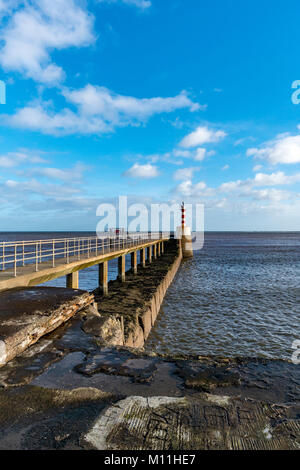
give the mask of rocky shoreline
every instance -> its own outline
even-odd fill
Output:
[[[110,282],[109,297],[102,297],[95,291],[95,303],[81,309],[66,322],[37,341],[0,368],[0,449],[72,449],[143,450],[262,449],[300,449],[300,366],[285,361],[256,358],[231,358],[176,355],[172,357],[146,353],[142,348],[124,347],[128,344],[143,344],[154,317],[152,307],[156,292],[160,291],[155,304],[155,313],[159,310],[164,290],[175,274],[178,253],[175,248],[142,270],[143,276],[128,275],[126,284],[116,281]],[[108,330],[112,318],[118,326],[115,331]],[[122,340],[122,345],[111,345]]]
[[[289,362],[254,358],[174,357],[164,357],[144,353],[142,349],[119,347],[105,347],[97,345],[97,338],[84,332],[82,327],[89,313],[81,312],[69,322],[43,338],[18,357],[0,369],[0,449],[106,449],[110,450],[147,449],[183,450],[214,449],[300,449],[300,380],[299,367]]]

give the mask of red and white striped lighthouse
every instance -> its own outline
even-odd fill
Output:
[[[181,222],[182,230],[182,234],[184,234],[185,220],[185,207],[184,202],[182,202],[181,209]]]
[[[189,258],[193,257],[192,239],[191,235],[191,231],[190,227],[187,227],[185,218],[186,216],[186,211],[184,202],[182,202],[181,207],[181,227],[178,227],[177,233],[180,240],[183,258]]]

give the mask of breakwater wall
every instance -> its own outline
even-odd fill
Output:
[[[99,314],[89,315],[83,327],[84,331],[98,337],[99,341],[108,346],[124,346],[138,348],[143,346],[155,322],[167,290],[173,280],[182,261],[182,254],[177,240],[169,240],[165,245],[165,250],[163,255],[152,263],[148,263],[145,267],[139,267],[136,275],[133,271],[126,272],[126,283],[116,280],[109,283],[108,295],[103,297],[98,289],[93,292]]]

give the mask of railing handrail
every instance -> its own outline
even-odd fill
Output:
[[[4,241],[0,241],[0,245],[5,243],[5,246],[10,246],[28,244],[33,244],[42,242],[43,243],[49,243],[54,241],[57,242],[61,242],[69,240],[85,240],[98,238],[99,240],[104,238],[111,239],[126,238],[130,238],[133,236],[139,237],[144,235],[148,232],[143,232],[139,233],[129,233],[116,235],[114,236],[108,233],[106,237],[105,233],[100,237],[96,236],[84,237],[68,237],[48,239],[42,239],[24,240]],[[154,235],[157,233],[153,233],[152,235]],[[160,233],[158,232],[157,232],[158,235]]]
[[[87,237],[69,237],[53,239],[25,240],[13,242],[0,242],[0,266],[4,272],[7,266],[13,269],[14,276],[17,276],[17,267],[34,264],[37,272],[39,269],[39,265],[44,261],[52,261],[52,266],[55,267],[55,261],[65,259],[68,264],[71,258],[76,256],[79,261],[82,255],[87,255],[87,258],[93,257],[96,252],[96,256],[128,248],[149,242],[163,239],[162,233],[150,233],[145,232],[141,233],[122,234],[113,236],[105,233],[100,237],[96,235]]]

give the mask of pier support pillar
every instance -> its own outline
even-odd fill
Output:
[[[163,255],[164,251],[164,242],[161,242],[161,252]]]
[[[77,271],[66,275],[66,287],[69,288],[74,289],[78,289],[79,285],[79,272]]]
[[[140,255],[140,263],[144,268],[146,264],[146,250],[144,247],[142,250],[141,248]]]
[[[118,278],[123,282],[125,282],[125,255],[123,255],[118,258]]]
[[[157,244],[158,248],[158,256],[162,255],[161,254],[161,243],[160,242]]]
[[[133,270],[135,275],[136,273],[137,275],[137,251],[135,251],[131,253],[131,267]]]
[[[153,249],[154,253],[153,254],[154,259],[157,259],[157,244],[154,244]]]
[[[100,264],[99,265],[99,287],[102,292],[103,295],[107,295],[108,293],[108,262],[106,261]]]
[[[147,247],[147,254],[148,262],[151,263],[152,261],[152,246],[148,246],[150,247]]]

